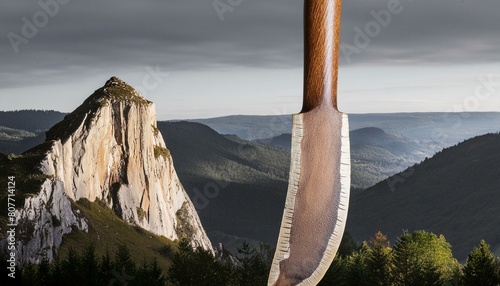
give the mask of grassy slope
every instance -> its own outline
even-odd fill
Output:
[[[473,138],[453,147],[446,149],[418,165],[377,184],[358,195],[352,197],[348,219],[347,228],[357,240],[364,240],[379,230],[388,235],[391,240],[400,235],[402,229],[414,230],[423,229],[443,234],[452,245],[457,259],[464,259],[466,255],[481,239],[485,239],[494,249],[500,245],[500,231],[498,227],[498,217],[500,217],[500,199],[498,187],[500,183],[500,135],[491,134]],[[392,182],[394,189],[389,188]]]
[[[132,256],[136,262],[150,261],[154,258],[156,258],[161,268],[166,270],[170,265],[170,258],[173,252],[177,250],[177,243],[170,240],[164,237],[156,235],[141,228],[130,225],[114,214],[113,211],[97,202],[90,202],[85,199],[73,204],[73,208],[79,210],[82,215],[86,217],[89,223],[89,232],[77,231],[65,236],[58,254],[64,257],[71,247],[81,253],[90,243],[94,244],[96,248],[96,253],[98,257],[103,256],[108,250],[112,256],[119,244],[125,244],[129,249]]]

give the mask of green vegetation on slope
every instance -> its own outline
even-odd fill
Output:
[[[161,155],[165,160],[168,159],[170,156],[170,152],[167,148],[159,146],[154,146],[154,154],[155,158],[159,158]]]
[[[259,182],[263,180],[286,180],[288,175],[288,169],[289,159],[288,152],[281,149],[240,139],[235,136],[223,136],[203,124],[184,122],[158,122],[158,128],[162,133],[167,145],[174,157],[174,163],[177,171],[183,175],[187,175],[227,181],[227,182],[252,183]]]
[[[149,261],[152,259],[156,259],[158,263],[163,269],[167,269],[170,265],[170,260],[177,247],[176,243],[162,236],[156,235],[137,226],[130,225],[124,221],[103,203],[99,201],[95,202],[90,202],[85,199],[81,199],[77,203],[73,203],[73,209],[88,220],[89,229],[88,233],[83,231],[76,231],[64,236],[62,245],[59,250],[59,256],[65,256],[72,248],[78,252],[83,252],[85,248],[89,243],[95,245],[95,252],[100,257],[113,249],[118,245],[126,245],[129,249],[132,257],[137,261]]]
[[[184,202],[182,206],[176,213],[176,217],[177,223],[176,232],[181,240],[190,240],[195,232],[197,230],[195,230],[190,222],[192,219],[189,214],[188,209],[189,206],[187,202]]]
[[[106,82],[105,86],[99,89],[91,96],[102,106],[106,106],[113,102],[121,102],[129,104],[133,103],[140,105],[147,105],[151,103],[151,102],[147,100],[141,95],[131,86],[124,82],[120,79],[114,76]]]

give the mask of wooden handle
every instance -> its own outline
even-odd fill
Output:
[[[307,112],[324,104],[328,104],[337,109],[337,84],[338,62],[338,55],[340,32],[341,8],[341,0],[305,0],[304,5],[304,39],[305,43],[304,48],[304,95],[302,112]]]

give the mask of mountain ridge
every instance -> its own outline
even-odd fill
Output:
[[[288,176],[289,154],[284,149],[244,140],[234,136],[227,136],[221,135],[211,128],[203,124],[181,121],[183,122],[159,122],[158,127],[164,136],[174,159],[174,164],[181,180],[197,209],[203,224],[214,243],[220,242],[222,238],[233,241],[233,245],[228,248],[235,251],[242,241],[261,241],[273,245],[278,235],[279,227],[286,194]],[[235,235],[241,240],[234,240]]]
[[[483,238],[495,248],[500,251],[500,233],[496,227],[496,220],[500,215],[498,193],[500,182],[500,133],[477,136],[441,151],[432,157],[397,174],[352,197],[349,215],[346,229],[358,240],[362,240],[380,230],[394,240],[404,228],[412,231],[421,229],[443,234],[454,247],[454,254],[460,260],[465,260],[468,251]],[[463,234],[464,228],[468,231],[467,235]]]

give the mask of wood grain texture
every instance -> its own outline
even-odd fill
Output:
[[[309,111],[323,104],[330,104],[337,110],[337,80],[339,40],[340,36],[341,6],[342,0],[305,0],[304,6],[304,94],[302,113]]]

